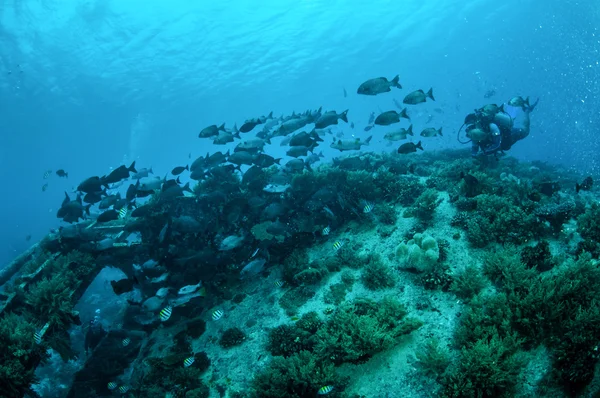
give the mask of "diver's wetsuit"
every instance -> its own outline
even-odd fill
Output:
[[[528,136],[530,131],[530,119],[529,115],[533,107],[531,109],[524,112],[525,116],[522,127],[514,127],[502,129],[494,123],[489,123],[490,137],[482,143],[478,143],[472,142],[472,156],[474,157],[478,155],[480,148],[484,155],[492,155],[499,151],[509,150],[516,142]]]

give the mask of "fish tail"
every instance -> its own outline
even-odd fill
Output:
[[[414,136],[413,130],[413,126],[412,124],[408,127],[407,132],[407,134],[411,135],[409,136]]]
[[[225,131],[225,123],[222,124],[222,125],[218,127],[218,130],[223,131]]]
[[[421,150],[424,150],[421,144],[421,141],[419,141],[416,145],[415,147]]]
[[[128,170],[131,172],[136,173],[137,173],[137,171],[135,167],[135,165],[136,161],[134,160],[130,166]]]
[[[430,98],[435,101],[435,97],[434,99],[432,88],[430,88],[428,92],[427,91],[426,96]]]
[[[402,87],[400,83],[399,82],[399,75],[396,75],[393,79],[391,83],[393,84],[391,85],[400,89],[402,89]]]
[[[348,123],[347,115],[348,109],[346,110],[338,117],[342,120],[347,123]]]
[[[438,131],[439,136],[443,136],[442,131],[442,127],[440,127]]]
[[[402,117],[407,119],[410,120],[410,118],[407,113],[407,108],[405,108],[400,112],[399,117]]]

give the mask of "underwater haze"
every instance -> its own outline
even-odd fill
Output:
[[[543,160],[597,175],[600,160],[598,138],[600,34],[597,28],[600,6],[597,1],[469,0],[380,0],[174,1],[99,1],[0,0],[0,171],[3,188],[1,198],[0,265],[5,264],[62,222],[55,216],[66,191],[71,195],[78,183],[90,175],[102,175],[121,164],[135,160],[138,167],[153,167],[157,176],[215,149],[197,136],[200,129],[211,124],[240,125],[246,119],[272,112],[277,115],[319,108],[345,110],[357,129],[342,126],[346,134],[364,138],[374,133],[370,150],[393,151],[376,132],[363,132],[370,113],[394,109],[393,99],[401,100],[401,94],[392,92],[376,98],[355,95],[358,84],[372,77],[399,75],[405,90],[434,87],[436,102],[423,108],[422,120],[432,108],[440,108],[432,124],[444,127],[444,137],[424,143],[425,151],[460,147],[455,135],[466,114],[490,101],[501,103],[518,94],[541,99],[532,119],[531,135],[512,149],[510,155],[527,160]],[[58,168],[69,172],[68,180],[55,175]],[[483,96],[492,89],[496,94],[489,100]],[[46,170],[53,172],[44,180]]]

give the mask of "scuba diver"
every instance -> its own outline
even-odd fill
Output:
[[[85,336],[85,342],[84,346],[86,354],[94,350],[108,332],[103,328],[99,314],[100,310],[96,310],[96,316],[90,321],[87,332]]]
[[[513,107],[519,107],[523,110],[524,116],[523,126],[519,127],[514,127],[514,115],[512,116],[504,110],[504,105],[498,106],[494,104],[487,105],[466,116],[463,126],[459,130],[466,126],[466,134],[472,144],[471,155],[474,157],[480,154],[497,156],[498,152],[509,150],[516,142],[528,136],[530,131],[530,114],[535,108],[539,101],[539,97],[534,104],[529,104],[529,96],[526,100],[519,96],[511,99],[507,104]],[[470,141],[462,142],[459,138],[459,142],[465,144]]]

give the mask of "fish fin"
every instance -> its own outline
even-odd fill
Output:
[[[421,144],[421,141],[419,141],[416,145],[415,147],[419,149],[424,150]]]
[[[430,88],[428,92],[427,91],[426,96],[435,101],[435,97],[434,99],[432,88]]]
[[[276,158],[278,159],[274,159],[274,162],[278,165],[280,165],[280,160],[281,162],[282,158]]]
[[[65,172],[65,177],[68,178],[68,174],[69,173]]]
[[[238,139],[242,139],[241,138],[239,131],[235,131],[234,134],[232,134],[233,137]]]
[[[267,144],[271,144],[271,141],[269,137],[266,137],[264,140]]]
[[[402,117],[407,119],[410,120],[410,118],[407,113],[407,108],[405,108],[400,112],[399,117]]]
[[[273,111],[272,111],[268,114],[267,118],[270,119],[268,118],[272,119],[273,117]]]
[[[324,157],[322,150],[318,155],[319,159],[320,158]]]
[[[400,89],[402,89],[402,87],[400,83],[399,82],[399,75],[397,75],[392,79],[391,84],[391,85]]]
[[[129,172],[137,173],[137,171],[135,167],[135,165],[136,161],[134,160],[128,169]]]
[[[343,112],[343,113],[339,115],[339,118],[343,120],[344,122],[348,123],[347,115],[348,109]]]
[[[183,169],[189,171],[189,165],[185,165],[187,166]]]
[[[442,134],[442,127],[440,127],[438,131],[438,133],[440,136],[444,136]]]
[[[304,163],[305,168],[310,172],[314,172],[313,171],[311,167],[308,163]]]
[[[152,169],[152,167],[149,167],[151,168],[147,171],[151,174],[155,174],[154,173]]]
[[[93,205],[91,204],[87,205],[84,209],[86,214],[89,215],[90,215],[90,207]]]
[[[184,191],[186,191],[192,193],[192,190],[190,188],[189,182],[187,182],[182,189]]]
[[[414,136],[413,129],[413,125],[411,124],[407,130],[407,134],[412,135],[410,136]]]
[[[368,145],[372,138],[372,136],[370,136],[365,140],[364,145]]]
[[[200,297],[205,297],[206,295],[206,289],[205,287],[201,287],[201,288],[197,290],[197,294],[198,293]]]
[[[178,176],[175,181],[176,181],[177,184],[181,184],[180,177]]]
[[[222,125],[217,128],[217,130],[223,131],[227,131],[225,129],[225,123],[222,124]]]

